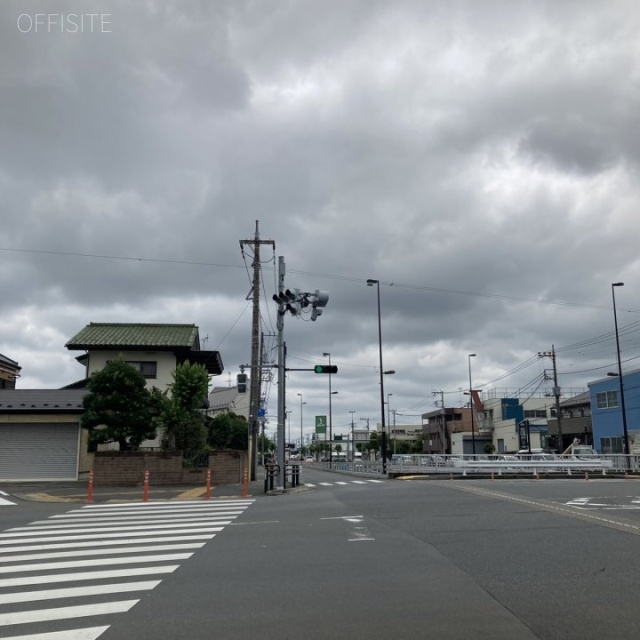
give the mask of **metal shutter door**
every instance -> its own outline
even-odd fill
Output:
[[[79,424],[37,424],[12,423],[0,425],[0,480],[77,480],[79,429]]]

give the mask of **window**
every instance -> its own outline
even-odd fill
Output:
[[[524,413],[524,417],[527,418],[545,418],[547,417],[546,410],[544,409],[535,409],[533,410],[525,410]]]
[[[624,450],[623,443],[623,439],[620,435],[616,437],[604,437],[600,439],[601,445],[601,450],[603,454],[622,454]]]
[[[598,409],[617,408],[618,406],[618,391],[607,391],[605,392],[600,392],[596,393],[596,404]]]
[[[157,363],[154,361],[128,361],[125,363],[133,367],[138,371],[146,378],[156,378]]]

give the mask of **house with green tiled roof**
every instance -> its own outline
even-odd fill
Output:
[[[148,386],[165,390],[173,381],[172,375],[177,366],[185,362],[203,364],[210,375],[217,376],[223,372],[223,364],[218,351],[205,351],[200,348],[199,328],[193,324],[114,323],[100,323],[92,322],[81,330],[66,343],[66,348],[72,351],[84,351],[75,359],[85,367],[85,379],[89,378],[93,373],[102,369],[111,360],[122,358],[141,372],[148,382]]]

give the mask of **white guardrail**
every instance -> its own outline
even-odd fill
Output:
[[[521,475],[556,474],[583,474],[587,472],[598,472],[605,476],[607,472],[617,473],[640,472],[640,455],[601,455],[590,457],[556,456],[552,454],[512,455],[447,455],[414,454],[410,455],[394,455],[387,462],[387,475],[422,474],[426,475],[439,474],[458,475],[465,476],[470,474]],[[383,474],[382,461],[333,462],[325,467],[330,470],[367,475],[379,475]]]

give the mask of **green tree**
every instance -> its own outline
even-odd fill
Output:
[[[248,423],[245,417],[230,412],[228,413],[222,413],[208,419],[207,424],[207,428],[208,434],[207,441],[210,447],[217,449],[247,450],[248,446]]]
[[[204,366],[185,362],[176,368],[173,374],[173,382],[169,387],[160,415],[157,422],[165,428],[167,436],[167,446],[171,449],[198,451],[202,450],[206,447],[207,433],[203,408],[208,395],[209,377]]]
[[[145,440],[155,438],[156,428],[154,418],[158,411],[159,395],[157,390],[152,393],[147,389],[144,376],[133,367],[120,359],[108,363],[103,369],[92,374],[88,383],[89,392],[83,399],[84,413],[81,420],[82,427],[89,429],[89,443],[94,444],[117,442],[121,450],[136,448]]]

